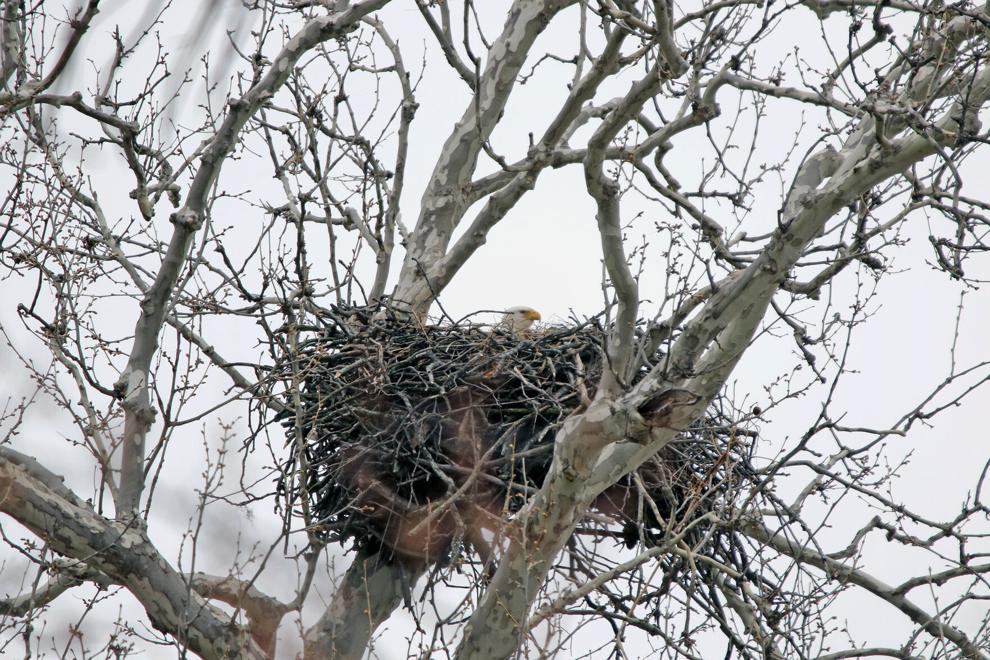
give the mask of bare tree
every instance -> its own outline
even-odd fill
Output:
[[[892,488],[902,464],[888,445],[984,393],[990,360],[966,362],[957,349],[965,304],[979,305],[980,254],[988,249],[989,5],[898,0],[707,0],[690,6],[655,0],[413,0],[251,0],[206,3],[191,16],[186,2],[81,4],[3,0],[0,266],[6,402],[0,412],[0,528],[5,544],[0,654],[120,657],[156,646],[205,658],[269,658],[299,647],[307,658],[361,658],[383,624],[404,608],[413,614],[408,655],[489,659],[521,655],[781,658],[990,658],[990,510],[984,500],[987,462],[952,518],[934,518],[903,503]],[[547,186],[547,170],[561,170],[595,209],[603,274],[600,313],[524,333],[449,316],[442,295],[502,221]],[[883,428],[847,420],[835,400],[855,368],[849,356],[896,266],[917,236],[927,238],[930,281],[952,280],[961,292],[955,337],[943,348],[951,366]],[[898,620],[899,642],[856,639],[843,628],[844,597],[867,593],[879,618]],[[424,464],[430,493],[389,476],[382,449],[338,442],[365,433]],[[762,433],[782,408],[803,397],[818,411],[782,443]],[[885,581],[876,546],[909,550],[922,568],[896,584]],[[733,384],[742,358],[763,344],[775,351],[745,392]],[[453,103],[459,115],[439,140],[420,125]],[[539,424],[509,423],[508,390],[514,404],[538,410]],[[250,539],[225,524],[248,515],[258,529]],[[383,397],[385,376],[419,389]],[[430,455],[426,420],[434,420],[443,443]],[[418,92],[433,79],[447,81],[443,97]],[[463,385],[427,396],[444,377]],[[340,541],[351,567],[336,573]]]

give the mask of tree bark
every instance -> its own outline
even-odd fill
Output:
[[[45,541],[55,552],[78,560],[91,569],[107,575],[111,580],[126,587],[142,605],[155,628],[174,636],[180,648],[188,648],[207,660],[237,658],[262,660],[267,655],[253,640],[247,630],[231,622],[230,617],[215,609],[192,589],[188,581],[171,566],[150,541],[142,529],[124,523],[103,518],[64,485],[61,478],[45,469],[35,459],[5,447],[0,447],[0,510],[9,515]]]
[[[375,631],[410,592],[421,572],[383,561],[379,554],[367,555],[359,553],[345,574],[329,605],[319,620],[305,632],[304,657],[308,660],[361,660]]]

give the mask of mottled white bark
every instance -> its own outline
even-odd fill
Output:
[[[908,136],[896,142],[892,149],[863,149],[857,135],[855,145],[838,156],[825,149],[809,161],[797,176],[785,208],[785,216],[767,248],[748,268],[709,300],[676,340],[665,363],[625,395],[612,400],[599,399],[589,410],[570,419],[558,433],[553,468],[536,498],[520,513],[509,534],[510,545],[489,588],[470,621],[457,658],[484,659],[510,657],[524,638],[528,611],[546,577],[547,570],[596,494],[644,462],[698,417],[721,388],[747,348],[773,296],[804,250],[837,211],[885,179],[936,152],[937,144],[925,136]],[[664,408],[664,420],[651,420],[639,412],[673,391],[689,392],[694,397]],[[990,68],[984,68],[972,87],[971,104],[982,105],[990,92]],[[953,108],[936,123],[940,130],[951,136],[958,130],[960,108]],[[615,225],[604,224],[606,239]],[[608,210],[609,198],[603,195],[604,206]]]
[[[376,555],[369,556],[358,554],[340,581],[331,602],[318,621],[306,630],[304,656],[306,660],[359,660],[363,657],[376,630],[411,591],[422,572],[397,565]]]
[[[439,289],[432,281],[436,276],[432,267],[446,253],[450,240],[468,205],[464,189],[471,180],[480,153],[500,118],[533,43],[556,13],[577,0],[515,0],[508,11],[505,24],[500,35],[492,44],[485,67],[478,80],[475,96],[445,142],[420,204],[420,215],[415,228],[406,242],[406,254],[393,297],[397,301],[407,305],[415,315],[425,315]]]
[[[174,637],[181,648],[188,648],[205,659],[236,658],[265,658],[266,654],[252,638],[250,631],[231,623],[230,617],[209,605],[160,554],[140,526],[105,519],[63,485],[61,479],[41,466],[36,460],[5,447],[0,447],[0,509],[41,538],[57,553],[81,561],[88,569],[104,574],[111,580],[126,587],[142,605],[154,626]]]
[[[181,208],[171,215],[173,232],[153,281],[148,285],[118,249],[116,255],[143,294],[128,361],[114,388],[125,411],[119,486],[115,491],[116,523],[106,520],[61,484],[61,480],[30,458],[6,448],[0,448],[0,508],[35,533],[60,554],[80,560],[83,568],[124,586],[141,602],[153,624],[204,658],[258,658],[274,656],[276,627],[286,607],[249,590],[238,593],[224,580],[211,580],[201,574],[190,582],[174,570],[151,543],[138,513],[145,484],[145,441],[156,414],[151,397],[151,372],[163,323],[170,322],[230,374],[240,388],[249,385],[236,369],[225,363],[214,348],[170,312],[194,237],[203,224],[209,196],[226,158],[231,154],[245,125],[287,80],[298,60],[317,45],[350,32],[365,16],[387,4],[389,0],[368,0],[341,8],[340,12],[312,18],[286,44],[261,78],[241,98],[232,100],[219,129],[199,148],[197,169]],[[42,94],[65,66],[97,10],[98,1],[91,1],[70,36],[61,57],[47,77],[36,84],[26,85],[0,99],[11,110],[30,103],[69,106],[133,136],[134,128],[110,115],[86,107],[78,94],[66,98]],[[236,604],[247,612],[249,626],[231,625],[230,618],[209,605],[199,591],[212,598]],[[15,20],[4,24],[4,77],[9,76],[17,61],[13,40],[19,38]],[[45,596],[53,598],[72,585],[65,577],[48,586]],[[8,19],[16,13],[16,2],[3,5]],[[96,201],[86,198],[85,204],[98,212]],[[10,605],[15,610],[21,607],[19,599]]]
[[[324,170],[303,185],[286,173],[307,157],[324,158],[317,139],[285,156],[268,142],[288,204],[262,207],[293,221],[302,245],[306,222],[321,222],[330,233],[344,226],[374,251],[374,275],[365,299],[376,302],[386,292],[395,231],[402,233],[406,253],[393,297],[420,317],[547,169],[581,164],[587,191],[596,205],[603,260],[615,302],[607,368],[594,396],[557,432],[553,465],[540,490],[501,531],[506,548],[463,634],[457,657],[489,660],[515,655],[535,627],[621,574],[669,552],[692,559],[675,535],[529,614],[558,556],[598,495],[648,460],[703,414],[728,381],[782,291],[813,297],[903,215],[845,232],[840,214],[898,176],[914,186],[917,164],[935,154],[953,174],[957,148],[972,143],[990,95],[990,67],[972,41],[987,40],[987,12],[960,6],[921,8],[907,2],[833,0],[804,3],[822,16],[841,10],[851,12],[849,56],[819,89],[757,76],[748,46],[726,55],[752,36],[732,33],[751,13],[750,0],[719,0],[677,19],[673,2],[513,0],[503,27],[474,70],[453,35],[449,3],[416,2],[448,63],[474,94],[442,147],[422,199],[415,231],[405,233],[398,216],[416,101],[398,43],[371,13],[389,1],[301,0],[290,5],[310,17],[269,63],[260,52],[246,56],[248,91],[222,112],[216,130],[196,151],[181,155],[191,185],[182,199],[177,178],[148,183],[139,159],[156,157],[137,137],[148,128],[99,100],[90,105],[80,93],[47,93],[81,42],[100,3],[88,1],[50,59],[29,71],[25,65],[22,2],[4,0],[0,69],[4,116],[30,115],[25,134],[35,140],[65,198],[96,219],[79,233],[106,250],[47,245],[52,255],[117,263],[137,289],[141,311],[115,392],[95,382],[83,363],[88,346],[68,355],[59,325],[34,316],[56,361],[72,376],[88,415],[82,435],[112,434],[83,390],[88,386],[124,402],[123,454],[119,476],[111,473],[112,442],[100,438],[99,459],[117,517],[110,521],[32,459],[0,446],[0,508],[66,558],[46,585],[0,602],[0,613],[22,616],[83,581],[123,585],[143,604],[153,624],[202,657],[273,657],[279,620],[302,607],[315,559],[294,602],[282,603],[236,577],[179,574],[149,541],[139,516],[148,460],[145,444],[156,413],[152,398],[161,329],[169,323],[240,391],[258,394],[275,410],[285,410],[265,384],[262,367],[255,383],[197,323],[202,306],[181,303],[194,238],[202,235],[220,171],[258,112],[283,112],[301,125],[346,102],[345,95],[310,98],[304,84],[293,89],[298,106],[287,110],[269,103],[309,52],[365,23],[393,58],[372,65],[342,47],[343,70],[399,77],[394,174],[374,160],[366,136],[333,130],[325,153],[360,145],[361,176],[382,186],[362,201],[380,214],[377,227],[360,206],[335,199]],[[745,232],[726,237],[716,211],[696,200],[725,191],[685,190],[662,162],[675,137],[720,117],[719,99],[738,102],[740,93],[797,104],[850,123],[821,141],[794,174],[770,233],[737,250]],[[64,153],[47,141],[33,110],[43,106],[80,114],[114,136],[138,182],[133,195],[140,217],[153,222],[156,184],[175,194],[171,238],[161,246],[130,261],[98,203],[60,163]],[[632,186],[615,171],[624,167],[658,194],[656,207],[670,206],[698,240],[697,263],[709,259],[707,282],[670,299],[669,316],[637,336],[641,284],[631,267],[620,201]],[[856,546],[873,526],[861,531],[842,558],[809,549],[749,513],[736,519],[705,514],[704,523],[743,531],[776,555],[871,592],[934,637],[947,639],[965,657],[986,658],[979,642],[908,599],[909,592],[990,568],[963,558],[959,566],[890,586],[854,566]],[[585,17],[574,62],[574,75],[553,117],[515,162],[504,162],[489,142],[548,22],[575,4]],[[360,658],[379,627],[411,591],[421,571],[358,556],[322,616],[305,630],[306,658]],[[918,31],[862,97],[836,83],[845,69],[890,34],[883,21],[889,9],[919,14]],[[715,582],[741,631],[766,658],[789,656],[733,569],[721,565]],[[250,296],[237,281],[223,295],[245,297],[258,324],[267,325],[277,307],[293,333],[317,303],[305,274],[294,294]],[[821,267],[805,282],[793,280],[796,267],[814,248]],[[873,36],[852,44],[864,6],[873,11]],[[662,346],[665,357],[646,378],[631,384],[646,355],[652,360]],[[246,623],[240,626],[208,604],[212,599],[234,606]],[[621,71],[623,95],[603,100],[600,92]],[[37,259],[44,250],[35,244],[9,258],[15,264]],[[502,169],[475,177],[484,150]],[[583,31],[600,20],[597,56]],[[310,558],[315,558],[317,522],[307,519]],[[875,653],[909,658],[907,649],[874,649]],[[791,513],[822,483],[818,479],[805,489]],[[864,650],[826,654],[826,658],[861,657]],[[824,249],[822,236],[843,235],[839,244]],[[586,145],[569,144],[588,125]],[[464,212],[479,201],[483,208],[469,221]],[[220,273],[225,288],[242,273]],[[311,212],[317,189],[326,208]],[[61,273],[37,269],[59,285]],[[916,195],[938,197],[918,184]]]

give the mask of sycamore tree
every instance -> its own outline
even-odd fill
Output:
[[[361,658],[365,653],[486,659],[516,656],[710,658],[990,657],[990,567],[985,424],[965,431],[983,466],[968,483],[932,474],[930,499],[945,484],[960,492],[950,516],[934,517],[906,502],[895,487],[904,445],[948,411],[979,404],[990,363],[963,353],[965,308],[982,306],[979,285],[989,223],[990,14],[987,3],[902,0],[299,0],[104,2],[2,0],[0,311],[4,399],[0,409],[1,655],[123,656],[146,652],[207,658]],[[596,228],[599,250],[582,268],[602,281],[567,327],[593,320],[600,332],[598,372],[574,367],[582,399],[545,433],[546,467],[479,531],[467,525],[421,541],[424,528],[455,508],[495,454],[474,457],[466,481],[438,476],[439,500],[388,510],[404,526],[374,546],[333,532],[312,505],[302,416],[305,374],[287,369],[328,317],[360,338],[362,325],[468,336],[480,323],[459,324],[442,306],[475,260],[505,250],[478,290],[522,267],[506,247],[485,244],[501,230],[521,246],[548,219],[517,216],[534,200],[586,208],[573,225]],[[917,327],[932,322],[920,289],[897,289],[896,279],[913,262],[930,282],[960,294],[954,335],[903,351],[908,363],[926,353],[947,356],[948,371],[916,373],[925,395],[888,402],[901,411],[882,425],[859,421],[884,392],[862,392],[855,407],[837,404],[858,365],[849,358],[886,295],[918,297]],[[641,477],[646,466],[662,471],[688,437],[704,437],[705,464],[666,502]],[[919,560],[893,582],[883,557],[897,548]],[[564,229],[544,252],[549,261],[573,261]],[[473,336],[535,346],[542,335],[506,336],[493,327]],[[861,616],[877,620],[877,636],[852,634],[845,621]],[[620,486],[634,504],[617,514],[600,501]],[[812,404],[782,432],[780,412],[797,400]],[[395,493],[352,510],[379,517]],[[479,295],[459,308],[501,312]],[[385,488],[355,467],[364,492]]]

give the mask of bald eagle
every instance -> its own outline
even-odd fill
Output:
[[[535,321],[541,320],[541,316],[539,312],[532,308],[524,306],[518,306],[507,309],[501,320],[495,327],[517,336],[530,328]]]

